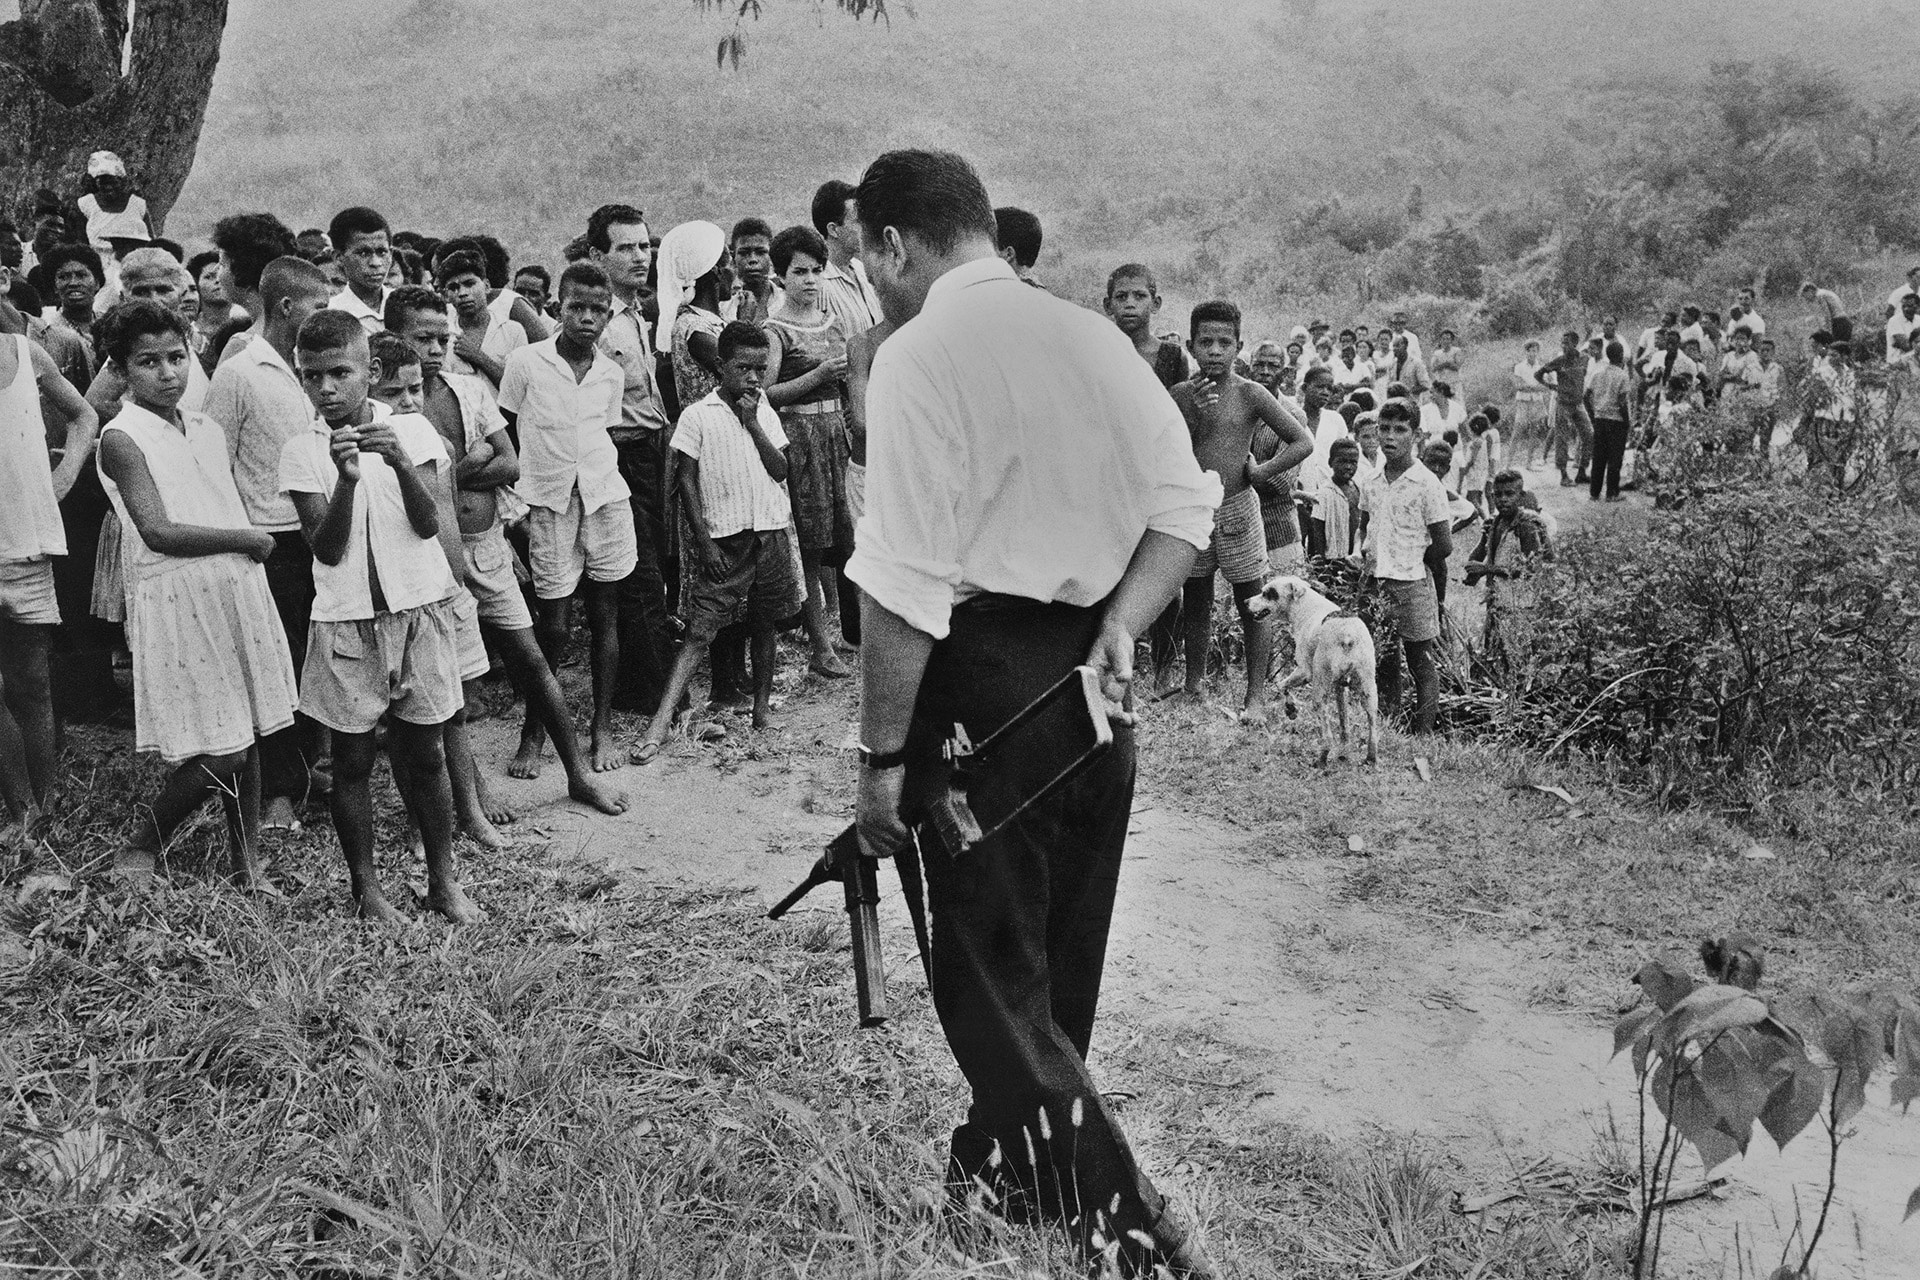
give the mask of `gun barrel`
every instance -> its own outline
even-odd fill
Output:
[[[861,1027],[874,1027],[885,1023],[890,1015],[886,995],[886,983],[877,915],[878,887],[875,860],[857,855],[845,869],[844,884],[851,936],[857,1000]]]

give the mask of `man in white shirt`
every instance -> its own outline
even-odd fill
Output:
[[[1888,322],[1886,328],[1886,360],[1891,368],[1910,371],[1915,367],[1915,343],[1920,334],[1920,293],[1909,292],[1901,297],[1898,311]]]
[[[668,516],[668,443],[670,427],[658,381],[658,364],[640,299],[651,259],[652,244],[643,213],[629,204],[612,204],[599,207],[590,217],[586,236],[591,260],[604,270],[612,286],[612,312],[597,346],[620,367],[623,379],[618,420],[610,432],[619,460],[619,471],[629,490],[636,556],[634,571],[618,588],[619,640],[624,658],[613,695],[615,708],[650,713],[657,705],[674,658],[666,584],[671,565]]]
[[[1134,642],[1178,591],[1209,537],[1222,486],[1197,466],[1180,412],[1120,331],[1101,317],[1024,285],[996,253],[993,208],[973,168],[953,154],[912,151],[885,154],[868,169],[856,194],[864,258],[894,331],[875,357],[869,391],[868,497],[848,573],[863,591],[861,837],[869,853],[887,856],[909,839],[905,822],[951,775],[939,747],[958,721],[977,742],[1082,663],[1095,668],[1110,704],[1120,704],[1131,681]],[[1088,1254],[1116,1248],[1125,1275],[1163,1265],[1185,1277],[1212,1274],[1136,1161],[1086,1066],[1115,886],[1125,841],[1134,763],[1131,725],[1115,711],[1114,746],[1065,790],[959,858],[933,852],[926,861],[929,906],[941,932],[929,968],[936,1010],[974,1098],[968,1122],[955,1131],[947,1173],[952,1198],[986,1186],[1005,1213],[1059,1219]],[[981,813],[1012,802],[1033,783],[983,770],[968,790]]]
[[[1920,294],[1920,263],[1910,267],[1906,273],[1905,283],[1893,290],[1889,295],[1887,301],[1886,315],[1890,318],[1898,314],[1904,298]]]
[[[1407,343],[1407,358],[1424,364],[1421,342],[1417,335],[1407,329],[1408,318],[1405,312],[1395,312],[1391,318],[1390,323],[1391,341],[1396,343],[1403,338]]]
[[[295,671],[303,669],[315,591],[313,557],[303,535],[298,510],[281,485],[281,458],[287,442],[313,429],[313,408],[293,369],[295,339],[306,318],[328,307],[330,292],[324,272],[304,259],[289,256],[273,259],[257,277],[255,294],[261,311],[262,335],[234,352],[215,369],[203,408],[223,429],[236,488],[252,525],[273,535],[275,547],[264,566],[269,587],[287,639]],[[322,766],[327,754],[323,729],[304,716],[295,725],[263,739],[260,746],[263,825],[269,829],[296,829],[293,801],[328,779]]]
[[[336,214],[327,230],[348,285],[331,300],[330,307],[354,316],[369,335],[381,331],[392,261],[391,234],[386,218],[370,208],[355,206]]]
[[[1350,435],[1346,419],[1330,407],[1336,392],[1332,372],[1323,366],[1312,366],[1304,372],[1299,388],[1301,405],[1313,442],[1313,452],[1300,466],[1300,487],[1309,492],[1316,491],[1331,478],[1330,450],[1333,442]]]
[[[1523,465],[1530,465],[1536,449],[1543,458],[1549,439],[1548,410],[1551,392],[1540,385],[1534,377],[1541,366],[1539,341],[1530,339],[1524,345],[1523,358],[1512,367],[1510,386],[1514,400],[1512,440],[1516,458]]]

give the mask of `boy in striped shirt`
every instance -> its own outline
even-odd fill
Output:
[[[729,322],[716,339],[721,379],[716,390],[683,411],[670,443],[678,458],[678,491],[689,533],[687,581],[680,606],[687,631],[658,710],[631,760],[647,764],[658,752],[702,654],[722,627],[744,619],[750,627],[754,687],[753,726],[770,729],[777,624],[799,612],[805,600],[790,535],[791,509],[783,484],[788,474],[787,439],[760,387],[770,344],[764,332],[748,322]]]

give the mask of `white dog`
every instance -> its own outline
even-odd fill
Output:
[[[1295,668],[1281,681],[1281,692],[1310,683],[1320,715],[1324,739],[1318,763],[1325,767],[1336,745],[1335,716],[1337,710],[1339,754],[1346,757],[1347,725],[1347,690],[1355,690],[1367,714],[1367,764],[1376,763],[1378,742],[1378,705],[1375,645],[1362,619],[1346,612],[1299,577],[1284,575],[1271,579],[1258,594],[1247,601],[1247,608],[1256,619],[1281,610],[1287,614],[1295,648]]]

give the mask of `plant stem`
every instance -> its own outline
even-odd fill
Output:
[[[1837,1163],[1842,1137],[1839,1130],[1838,1113],[1838,1096],[1845,1069],[1844,1065],[1836,1073],[1833,1093],[1829,1100],[1829,1117],[1828,1122],[1830,1146],[1827,1184],[1816,1226],[1804,1252],[1798,1273],[1803,1278],[1808,1275],[1812,1256],[1821,1238],[1837,1188]]]
[[[1681,1143],[1675,1143],[1668,1161],[1663,1181],[1664,1191],[1662,1196],[1658,1224],[1655,1230],[1652,1252],[1652,1261],[1649,1273],[1649,1280],[1657,1277],[1658,1262],[1664,1236],[1664,1222],[1666,1210],[1666,1195],[1670,1193],[1678,1159],[1681,1153]]]

